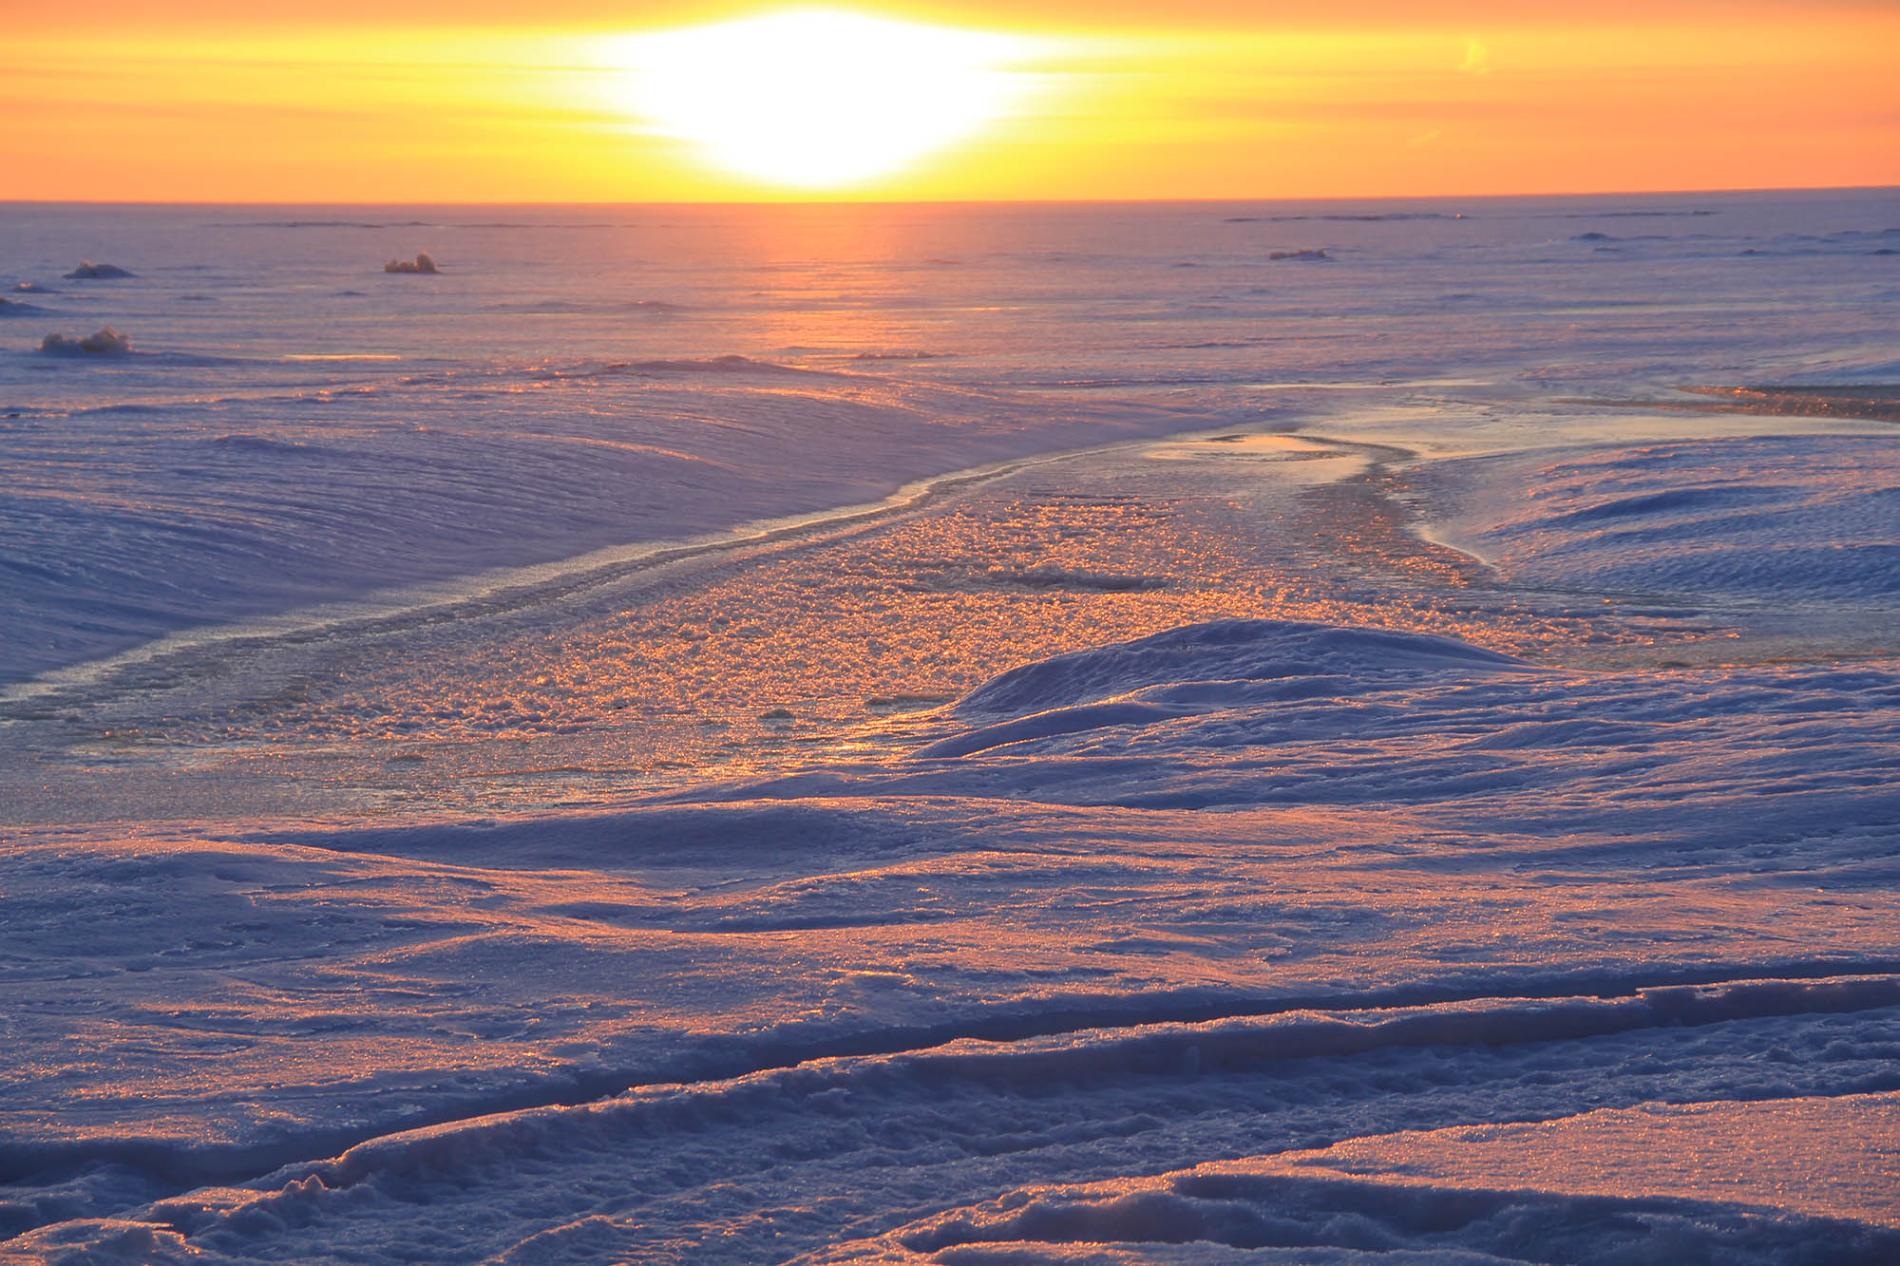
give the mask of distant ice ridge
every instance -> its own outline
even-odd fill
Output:
[[[131,351],[132,343],[129,336],[108,325],[90,335],[78,337],[57,333],[48,334],[43,338],[40,349],[43,353],[55,355],[99,355],[106,356],[123,355]]]
[[[1785,436],[1665,443],[1534,456],[1510,456],[1450,464],[1441,475],[1460,484],[1463,507],[1440,531],[1451,541],[1467,545],[1522,585],[1623,594],[1676,594],[1758,600],[1900,601],[1900,451],[1885,436]]]
[[[1890,256],[1900,253],[1900,228],[1890,227],[1877,230],[1843,230],[1827,233],[1792,233],[1779,235],[1769,240],[1764,246],[1747,248],[1740,253],[1746,256],[1775,255],[1812,255],[1844,253]]]
[[[809,371],[735,354],[707,357],[645,360],[613,363],[606,368],[610,372],[623,372],[635,374],[733,375],[789,375],[810,378],[818,371]]]
[[[1835,354],[1819,359],[1816,363],[1785,375],[1780,380],[1783,384],[1808,386],[1816,388],[1843,385],[1866,387],[1882,387],[1900,394],[1900,359],[1895,359],[1887,349],[1860,356]],[[1763,389],[1773,389],[1771,383]]]
[[[1345,223],[1399,223],[1411,221],[1463,220],[1467,215],[1463,212],[1382,212],[1378,213],[1320,213],[1226,217],[1224,222],[1233,224],[1256,223],[1280,223],[1313,221]]]
[[[88,260],[83,262],[64,275],[67,280],[114,280],[135,278],[137,274],[123,267],[108,263],[98,263]]]

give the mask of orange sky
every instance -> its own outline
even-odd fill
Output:
[[[1019,38],[995,72],[1009,83],[1008,107],[960,140],[891,171],[810,189],[720,166],[678,123],[644,115],[626,38],[773,10],[772,4],[602,3],[598,0],[176,0],[163,6],[114,0],[65,7],[0,0],[0,169],[9,173],[4,196],[44,199],[295,201],[618,201],[801,197],[944,198],[1303,197],[1900,184],[1900,7],[1878,3],[1536,3],[1343,0],[1323,5],[1221,0],[976,0],[836,7]]]

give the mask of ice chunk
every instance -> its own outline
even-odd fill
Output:
[[[135,278],[137,274],[117,265],[86,260],[64,275],[68,280],[109,280]]]
[[[108,325],[90,335],[78,338],[58,333],[48,334],[43,338],[40,351],[56,355],[120,355],[130,352],[132,344],[129,336]]]

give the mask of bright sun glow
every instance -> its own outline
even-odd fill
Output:
[[[797,10],[624,40],[615,58],[627,71],[625,104],[667,134],[695,145],[709,162],[738,174],[778,184],[805,187],[841,187],[890,174],[929,154],[976,133],[1004,113],[1017,93],[1019,80],[1003,66],[1022,55],[1027,40],[825,10]]]

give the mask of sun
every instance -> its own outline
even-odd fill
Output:
[[[622,99],[629,110],[663,134],[690,143],[709,164],[770,184],[807,188],[840,188],[887,176],[980,131],[1007,112],[1022,90],[1022,78],[1007,67],[1024,54],[1026,39],[829,10],[790,10],[736,21],[622,39],[614,57],[624,72]]]

